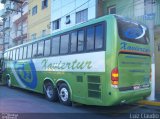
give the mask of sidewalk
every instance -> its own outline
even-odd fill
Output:
[[[156,100],[155,101],[145,100],[139,101],[138,104],[143,105],[156,106],[160,106],[160,92],[158,92],[154,95],[156,95]]]

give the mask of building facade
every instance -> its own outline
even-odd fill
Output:
[[[96,18],[96,0],[52,0],[51,5],[51,33],[55,32],[59,30],[63,30],[64,29],[75,25],[84,22],[88,21],[88,20]]]
[[[37,37],[42,37],[48,34],[50,34],[50,21],[51,9],[50,11],[51,7],[50,8],[51,4],[50,5],[51,0],[29,0],[29,7],[28,24],[28,36],[29,40],[39,38]]]
[[[28,21],[28,0],[23,0],[23,3],[21,3],[22,8],[19,7],[19,4],[15,4],[14,2],[14,6],[13,8],[18,11],[19,10],[21,11],[17,12],[13,12],[11,16],[12,16],[11,19],[11,23],[12,29],[10,35],[11,33],[11,37],[13,40],[13,44],[16,45],[21,44],[28,41],[27,35],[27,31],[28,27],[27,29],[28,25],[27,27]]]
[[[8,0],[1,0],[1,3],[4,4],[4,9],[1,10],[0,15],[2,17],[3,23],[3,30],[2,28],[4,43],[3,41],[4,46],[4,50],[8,49],[9,48],[27,41],[27,33],[28,11],[28,4],[27,0],[22,0],[18,2],[13,0],[14,1]]]

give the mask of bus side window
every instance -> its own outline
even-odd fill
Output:
[[[87,48],[86,46],[88,52],[89,51],[93,51],[94,49],[94,27],[92,26],[93,27],[88,27],[87,30],[87,37],[86,38],[87,42],[86,40],[87,46],[86,44]]]
[[[16,50],[14,48],[13,53],[13,60],[15,60]]]
[[[23,53],[23,47],[21,47],[19,53],[19,59],[22,59]]]
[[[77,52],[77,32],[72,32],[71,35],[71,53],[73,53]]]
[[[51,40],[49,39],[50,40],[45,40],[44,52],[44,56],[49,56],[50,55],[51,47]]]
[[[27,58],[31,58],[32,54],[32,44],[28,45]]]
[[[84,50],[84,30],[80,30],[79,32],[78,30],[78,52],[83,52]]]
[[[27,53],[27,46],[25,46],[23,50],[23,59],[26,59]]]
[[[38,44],[38,52],[37,56],[40,57],[44,56],[43,55],[44,47],[44,41],[40,41]]]
[[[52,55],[59,55],[59,49],[60,45],[59,47],[60,43],[60,37],[59,36],[57,37],[53,37],[52,42],[52,48],[51,46],[52,50]]]
[[[16,49],[16,60],[20,59],[19,58],[19,49]]]
[[[97,25],[95,29],[95,49],[102,49],[103,48],[103,44],[104,40],[103,42],[104,37],[103,39],[104,32],[103,29],[103,25],[101,24],[102,25]]]
[[[38,57],[37,56],[37,43],[34,43],[33,45],[32,58]]]
[[[10,58],[8,59],[12,60],[12,49],[10,52],[10,57],[9,55]]]
[[[60,49],[60,54],[67,54],[69,50],[69,34],[66,34],[61,36]]]

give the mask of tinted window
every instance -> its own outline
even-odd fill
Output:
[[[23,59],[26,59],[27,55],[27,47],[25,46],[23,50]]]
[[[103,33],[104,35],[103,26],[102,25],[98,25],[97,27],[96,25],[95,32],[95,49],[102,49],[103,47]]]
[[[79,31],[78,32],[78,52],[80,52],[84,50],[84,32],[85,31],[81,30]]]
[[[148,31],[146,27],[135,22],[119,18],[117,18],[118,28],[118,32],[121,39],[126,41],[131,42],[142,44],[148,44],[149,42]]]
[[[54,37],[52,40],[52,55],[58,55],[59,53],[59,45],[60,37]]]
[[[22,59],[23,53],[23,47],[21,47],[20,50],[19,55],[19,59]]]
[[[12,51],[10,51],[10,60],[12,60]]]
[[[60,53],[60,54],[64,54],[68,53],[69,47],[68,48],[69,44],[69,35],[68,34],[66,35],[62,35],[61,38]]]
[[[36,56],[40,57],[43,56],[43,51],[44,45],[44,41],[40,41],[38,44],[38,55]]]
[[[9,53],[5,52],[4,55],[4,59],[7,59],[7,54]]]
[[[32,56],[33,58],[37,57],[37,43],[35,43],[34,45],[33,43],[33,47]]]
[[[50,54],[50,46],[51,40],[45,40],[45,45],[44,49],[45,47],[44,52],[44,56],[49,56]]]
[[[17,49],[16,52],[16,60],[20,59],[19,58],[19,49]]]
[[[72,34],[71,32],[71,53],[73,53],[77,51],[77,32],[73,32]]]
[[[16,50],[13,50],[13,60],[15,60]]]
[[[27,58],[31,58],[32,50],[32,44],[28,45]]]
[[[90,50],[94,50],[94,27],[90,27],[88,28],[87,29],[87,50],[89,51]]]

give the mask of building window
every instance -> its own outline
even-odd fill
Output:
[[[36,33],[35,33],[31,35],[31,39],[34,40],[32,39],[36,39]]]
[[[86,9],[81,11],[80,11],[76,13],[76,23],[84,22],[88,20],[88,9]]]
[[[69,15],[67,16],[66,17],[66,22],[64,23],[69,24],[70,24],[71,20],[70,19],[70,15]]]
[[[37,14],[37,5],[33,7],[32,10],[32,16],[36,14]]]
[[[110,6],[108,8],[108,14],[116,14],[116,6],[114,5]]]
[[[42,0],[42,9],[44,9],[48,7],[48,0]]]
[[[45,36],[46,34],[46,30],[42,30],[42,36]]]
[[[60,19],[53,21],[52,24],[52,30],[60,29]]]

